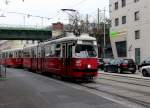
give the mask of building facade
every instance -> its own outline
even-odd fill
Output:
[[[19,48],[23,48],[27,46],[33,45],[34,44],[38,44],[38,41],[28,40],[1,40],[0,43],[0,51],[10,49]]]
[[[98,49],[98,57],[101,58],[113,58],[112,49],[111,45],[110,40],[109,34],[110,24],[106,23],[105,26],[105,34],[104,33],[104,23],[100,23],[99,27],[99,31],[97,28],[98,28],[97,25],[90,23],[89,26],[90,30],[89,28],[89,34],[97,39]],[[105,42],[105,47],[104,44],[104,40]],[[105,36],[105,40],[104,37],[104,35]]]
[[[110,0],[110,13],[111,23],[110,36],[113,53],[114,57],[126,57],[131,58],[135,60],[137,64],[144,60],[146,58],[150,56],[150,46],[149,48],[150,38],[149,34],[150,32],[150,11],[149,13],[150,7],[150,0]]]

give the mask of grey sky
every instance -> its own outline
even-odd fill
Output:
[[[7,17],[0,17],[0,24],[7,24],[20,25],[24,25],[25,22],[25,25],[42,25],[42,23],[43,21],[43,25],[49,25],[54,22],[59,21],[66,20],[67,16],[68,15],[60,11],[60,9],[65,8],[72,8],[78,10],[82,15],[89,14],[90,16],[89,18],[92,22],[92,20],[96,20],[97,8],[104,9],[105,6],[108,14],[108,12],[109,0],[24,0],[24,2],[21,1],[23,0],[7,0],[10,1],[7,6],[5,3],[5,0],[0,0],[0,6],[1,12],[0,10],[0,15],[2,14]],[[30,16],[23,15],[19,14],[9,13],[7,12],[12,12],[23,13],[33,15],[34,16]],[[39,16],[44,17],[53,18],[49,20],[45,19],[42,21],[42,19],[37,17],[32,17],[35,16]]]

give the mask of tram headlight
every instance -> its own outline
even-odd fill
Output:
[[[89,64],[87,65],[88,69],[91,68],[91,65]]]

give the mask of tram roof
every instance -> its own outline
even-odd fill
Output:
[[[34,45],[25,46],[23,49],[33,48],[34,47],[39,45],[37,44],[32,44]]]
[[[96,41],[96,38],[92,37],[85,33],[84,33],[79,36],[77,36],[72,33],[68,33],[67,32],[66,37],[64,37],[52,40],[48,41],[44,43],[41,44],[45,44],[53,42],[60,42],[69,41],[82,40],[87,40]]]
[[[12,49],[7,49],[0,52],[5,52],[16,51],[23,50],[23,48],[16,48]]]

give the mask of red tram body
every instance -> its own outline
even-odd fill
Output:
[[[42,43],[36,46],[32,47],[29,48],[28,53],[30,53],[32,59],[30,60],[31,65],[30,69],[37,71],[46,72],[50,72],[48,73],[59,75],[63,77],[72,77],[76,78],[91,77],[91,78],[97,76],[97,48],[96,39],[87,35],[88,34],[84,34],[78,37],[77,37],[71,33],[70,32],[69,36],[57,39]]]
[[[22,54],[22,49],[20,48],[15,49],[5,50],[1,52],[1,64],[7,66],[8,67],[12,67],[17,68],[18,67],[22,67],[22,59],[23,61]]]
[[[58,75],[62,77],[81,78],[89,77],[87,78],[93,78],[97,76],[98,69],[97,60],[97,45],[96,38],[92,37],[86,34],[83,34],[79,36],[76,36],[72,33],[67,33],[67,36],[61,38],[55,39],[45,42],[40,43],[37,45],[32,46],[23,48],[22,56],[20,56],[20,61],[16,58],[18,60],[12,60],[15,58],[9,58],[5,55],[6,66],[17,67],[19,63],[22,63],[23,67],[23,68],[27,68],[31,70],[42,72],[46,72],[57,75]],[[3,60],[2,63],[4,63]]]
[[[37,48],[37,45],[32,45],[34,46],[29,46],[24,48],[23,51],[23,67],[28,69],[32,69],[33,68],[32,63],[33,57],[34,59],[33,50],[35,48]]]

